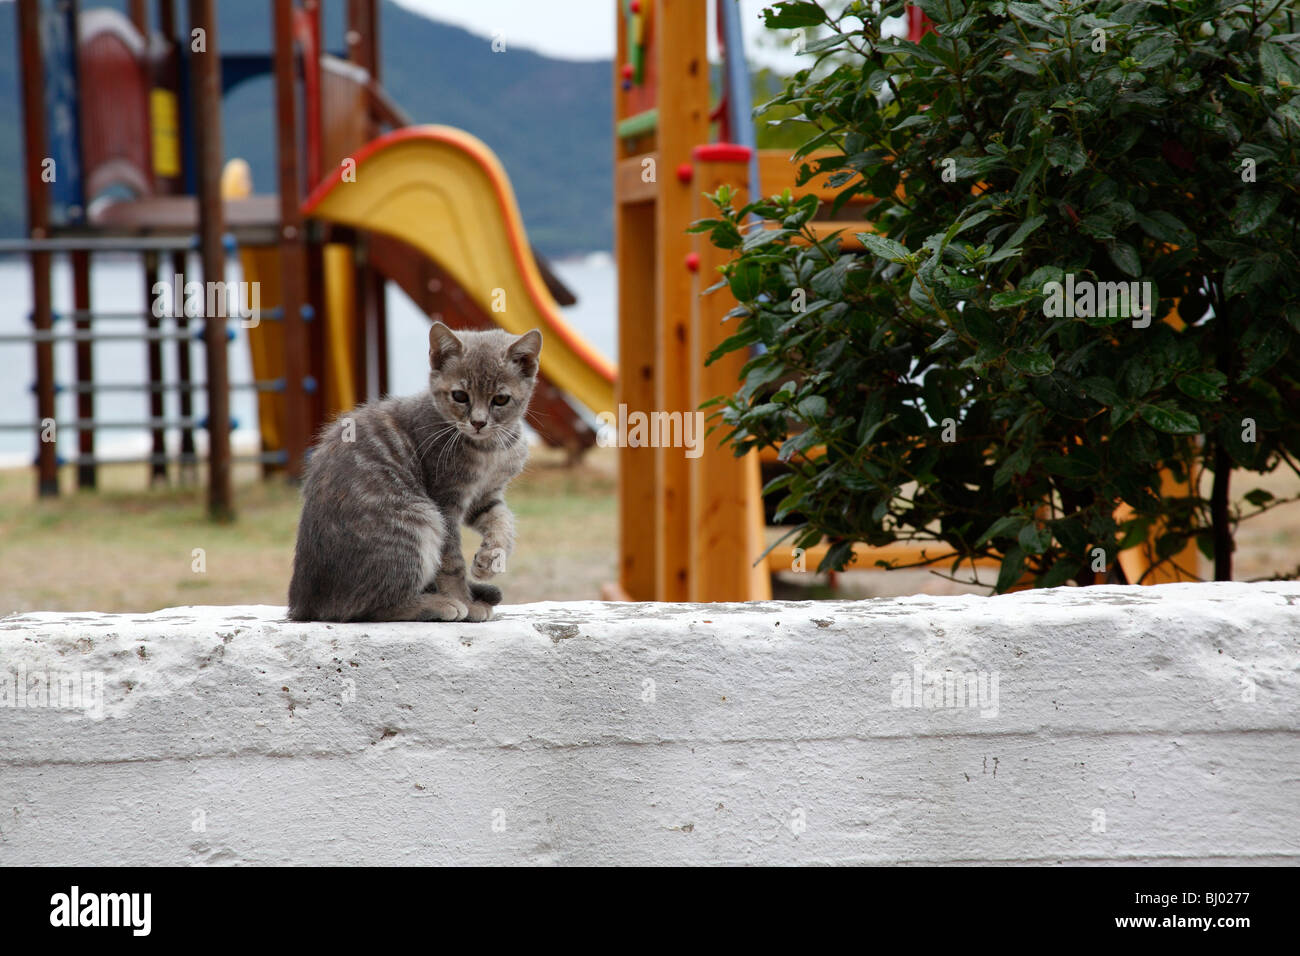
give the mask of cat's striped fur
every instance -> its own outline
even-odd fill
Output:
[[[526,465],[527,447],[521,425],[536,379],[542,337],[536,329],[516,338],[502,331],[456,332],[437,322],[430,331],[430,385],[427,392],[359,406],[324,429],[311,455],[303,488],[304,503],[289,594],[289,616],[295,620],[354,621],[405,620],[488,620],[502,593],[484,580],[503,570],[514,545],[513,518],[504,501],[505,486]],[[481,533],[483,540],[469,570],[462,556],[460,530],[462,523]]]

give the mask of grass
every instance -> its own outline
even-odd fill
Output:
[[[0,471],[0,615],[23,610],[146,611],[187,604],[285,604],[299,509],[298,490],[281,479],[260,481],[254,468],[236,470],[236,522],[216,525],[206,519],[204,489],[193,485],[147,488],[147,466],[119,465],[100,468],[100,490],[77,493],[72,468],[60,475],[63,494],[57,499],[36,499],[31,469]],[[615,462],[612,452],[596,448],[579,467],[565,468],[563,456],[541,448],[507,494],[517,519],[518,546],[508,571],[497,579],[510,603],[599,597],[599,585],[615,578]],[[465,532],[467,557],[477,546],[477,535]],[[195,549],[201,549],[205,571],[195,571]]]
[[[64,494],[56,499],[36,499],[32,469],[0,471],[0,614],[31,610],[146,611],[187,604],[285,604],[299,509],[298,490],[281,479],[261,481],[252,467],[236,471],[238,520],[225,526],[207,521],[203,488],[190,484],[148,489],[146,466],[121,465],[102,467],[98,492],[77,493],[71,468],[60,475]],[[579,465],[567,468],[563,454],[537,448],[527,469],[510,487],[508,498],[517,518],[518,546],[507,573],[498,579],[508,603],[599,598],[599,586],[616,578],[616,462],[613,450],[597,448]],[[1300,501],[1240,524],[1234,568],[1238,580],[1297,575],[1300,562]],[[791,598],[888,596],[915,593],[988,592],[957,584],[923,570],[891,572],[857,571],[836,576],[837,590],[831,591],[824,576],[783,574],[778,596]],[[1300,494],[1300,478],[1280,471],[1264,476],[1234,474],[1235,495],[1261,486],[1280,498]],[[467,558],[477,546],[476,534],[465,532]],[[195,571],[195,549],[202,549],[205,571]]]

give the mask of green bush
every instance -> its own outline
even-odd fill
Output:
[[[1229,472],[1295,467],[1300,441],[1300,265],[1295,248],[1300,212],[1300,43],[1289,4],[1170,0],[1017,3],[927,0],[919,4],[936,26],[918,44],[881,35],[882,18],[904,14],[904,3],[848,4],[837,14],[809,2],[782,2],[765,13],[769,29],[816,28],[825,35],[807,48],[816,65],[795,75],[770,108],[797,112],[811,135],[794,156],[807,158],[798,181],[833,170],[834,219],[846,201],[880,197],[866,212],[865,255],[810,233],[818,200],[786,193],[734,209],[730,189],[714,195],[718,216],[692,226],[734,253],[722,280],[738,301],[736,331],[713,355],[752,349],[738,393],[718,399],[714,419],[738,455],[758,446],[778,446],[790,469],[765,489],[783,494],[779,513],[799,516],[796,545],[833,542],[822,570],[844,568],[855,543],[944,542],[960,555],[1000,557],[999,591],[1030,572],[1039,586],[1123,579],[1115,555],[1153,536],[1164,560],[1194,539],[1222,579],[1231,576],[1232,537],[1242,514],[1229,502]],[[1152,313],[1136,318],[1114,297],[1112,282],[1150,282]],[[1212,473],[1189,497],[1162,496],[1161,467],[1180,477]],[[1281,503],[1258,489],[1246,495],[1251,515]],[[1079,308],[1066,315],[1055,283],[1072,283]],[[1112,513],[1121,500],[1133,508],[1133,518],[1118,523]],[[1163,322],[1177,300],[1184,327]],[[1102,293],[1089,315],[1085,287]]]

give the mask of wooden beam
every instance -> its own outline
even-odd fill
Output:
[[[176,340],[176,362],[180,411],[182,419],[188,421],[193,419],[193,392],[188,386],[193,380],[192,372],[191,337],[185,334],[188,330],[188,320],[182,308],[173,318],[177,331],[182,333]],[[197,478],[197,467],[192,463],[195,452],[194,429],[187,426],[182,429],[180,446],[182,457],[180,476],[182,484]],[[185,284],[184,276],[187,265],[187,258],[184,252],[171,252],[169,273],[183,291]]]
[[[615,172],[615,203],[620,204],[654,201],[659,192],[658,178],[661,173],[657,151],[630,157],[617,161]],[[647,169],[654,170],[654,178],[646,181]],[[651,165],[647,167],[646,160],[650,161]]]
[[[762,463],[777,463],[781,461],[779,447],[765,446],[757,451]],[[815,445],[803,451],[799,456],[808,459],[815,459],[825,454],[825,445]]]
[[[656,389],[653,410],[670,413],[690,411],[690,373],[689,328],[694,281],[684,262],[694,248],[694,237],[685,232],[692,214],[697,186],[668,173],[691,161],[693,148],[707,141],[709,130],[709,65],[707,59],[707,0],[661,0],[655,6],[655,36],[652,46],[657,69],[659,188],[655,207],[655,282],[658,290],[655,323]],[[689,461],[682,448],[655,448],[655,598],[664,601],[683,601],[688,599],[690,550]]]
[[[130,0],[129,9],[130,18],[134,26],[147,41],[149,33],[149,19],[147,7],[147,0]]]
[[[759,455],[751,453],[739,459],[720,444],[721,429],[704,440],[702,428],[697,432],[703,444],[697,457],[689,461],[689,600],[701,602],[771,600],[772,592],[768,564],[758,560],[765,548]],[[730,260],[731,252],[717,248],[703,235],[694,236],[700,262],[692,294],[690,345],[689,407],[697,410],[700,404],[719,395],[734,393],[739,385],[741,371],[749,356],[743,351],[733,352],[706,367],[705,358],[735,329],[722,318],[737,303],[725,289],[701,297],[700,292],[715,281],[718,268]],[[737,187],[736,206],[747,202],[748,159],[737,155],[728,159],[706,159],[707,151],[697,151],[693,219],[712,214],[712,205],[701,194],[712,193],[725,183]]]
[[[161,387],[163,380],[163,342],[155,338],[146,343],[146,361],[149,383],[152,387],[149,394],[150,415],[156,422],[165,418],[164,397]],[[157,333],[161,327],[160,319],[154,316],[150,307],[153,296],[153,287],[159,276],[160,252],[148,251],[142,256],[144,284],[143,293],[144,306],[148,314],[146,324],[151,333]],[[150,467],[150,482],[154,485],[166,485],[168,478],[166,459],[165,432],[162,428],[154,428],[152,432],[152,461]],[[172,277],[165,277],[168,283],[172,282]]]
[[[31,239],[48,239],[50,225],[48,189],[43,177],[43,165],[48,153],[44,100],[44,70],[40,31],[40,12],[38,0],[19,0],[18,10],[24,129],[24,146],[28,234]],[[49,332],[52,327],[51,253],[34,250],[29,257],[33,291],[33,319],[36,332]],[[55,419],[54,363],[52,342],[35,343],[37,414],[42,422]],[[37,486],[40,497],[58,495],[57,442],[38,440],[37,461]]]
[[[223,152],[221,117],[221,71],[216,14],[213,0],[189,0],[189,22],[192,29],[203,29],[206,42],[206,52],[190,55],[192,115],[204,120],[195,124],[200,249],[204,282],[225,281],[224,228],[220,186]],[[209,450],[208,511],[213,519],[226,521],[234,518],[233,501],[226,317],[222,315],[206,315],[204,333],[207,383]]]
[[[656,221],[653,204],[619,204],[615,182],[614,254],[617,274],[618,370],[615,392],[617,406],[646,410],[653,406],[656,369],[655,340],[656,287],[655,278]],[[655,599],[655,480],[653,448],[620,445],[618,449],[617,495],[619,529],[617,583],[609,586],[606,592],[639,602]],[[621,90],[620,66],[627,58],[627,25],[625,4],[618,3],[616,17],[616,54],[612,67],[614,128],[624,117],[627,97]],[[615,166],[627,156],[624,145],[617,136],[612,137]]]
[[[364,251],[356,260],[356,274],[354,286],[357,291],[358,309],[356,313],[359,373],[358,380],[359,396],[370,401],[387,393],[388,383],[386,285],[384,278],[371,265]],[[379,20],[375,0],[347,0],[347,51],[349,60],[368,72],[367,93],[369,112],[367,119],[367,137],[372,139],[379,135],[381,125],[386,123],[394,128],[409,125],[410,120],[379,83],[382,66],[379,42]]]
[[[833,173],[826,173],[815,177],[803,186],[796,186],[795,182],[801,165],[811,164],[819,157],[841,154],[828,151],[820,151],[795,162],[790,161],[791,151],[786,149],[764,149],[759,151],[759,174],[764,196],[776,195],[788,188],[796,195],[814,193],[824,202],[831,202],[843,187],[831,187],[826,183]]]
[[[815,220],[808,224],[812,232],[820,239],[825,239],[839,230],[840,245],[841,249],[858,250],[863,248],[862,242],[856,237],[856,233],[867,232],[876,232],[866,220],[840,221],[821,221]]]
[[[69,256],[73,275],[73,304],[78,316],[75,324],[78,332],[92,332],[91,313],[92,303],[90,273],[90,253],[82,250],[72,252]],[[81,429],[78,435],[79,452],[83,462],[77,466],[77,483],[80,490],[93,490],[97,483],[97,467],[94,463],[95,433],[93,429]],[[75,346],[75,380],[80,386],[94,383],[93,343],[89,341],[78,341]],[[95,394],[88,389],[77,395],[77,415],[81,420],[93,421],[95,417]]]
[[[167,40],[172,42],[176,41],[176,22],[174,0],[157,0],[156,6],[158,21],[158,31]]]
[[[615,254],[618,282],[617,294],[619,315],[617,401],[619,408],[649,410],[654,406],[656,369],[655,332],[656,297],[654,256],[655,220],[653,204],[615,205]],[[655,576],[656,562],[655,449],[622,445],[618,449],[619,587],[631,600],[644,601],[656,599]]]
[[[285,445],[288,473],[293,478],[300,478],[311,428],[309,414],[310,398],[303,387],[309,368],[308,337],[301,311],[306,295],[305,280],[306,260],[301,203],[302,191],[298,165],[296,63],[292,22],[293,0],[273,0],[273,60],[277,124],[277,157],[280,211],[280,257],[285,359]]]
[[[347,0],[347,51],[350,61],[365,69],[377,83],[380,79],[381,67],[379,52],[379,22],[374,0]]]
[[[878,547],[856,544],[852,550],[857,560],[847,568],[851,570],[885,570],[876,566],[875,561],[885,560],[897,565],[907,565],[936,558],[935,567],[943,566],[957,557],[949,546],[943,543],[920,545],[900,542]],[[795,558],[793,546],[780,543],[769,552],[766,562],[768,568],[772,573],[794,570]],[[803,571],[814,572],[829,550],[829,545],[819,544],[806,549],[800,557]],[[1000,568],[1002,559],[994,557],[977,557],[973,560],[977,567]],[[971,559],[965,559],[961,567],[970,567]]]

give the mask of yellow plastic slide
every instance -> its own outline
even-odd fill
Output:
[[[613,410],[615,367],[566,322],[542,279],[531,252],[509,179],[495,154],[478,139],[458,129],[442,126],[403,127],[373,141],[356,153],[354,171],[344,164],[304,202],[305,215],[391,235],[419,249],[448,272],[500,327],[515,335],[539,327],[544,337],[540,366],[549,379],[595,413]]]
[[[359,399],[351,357],[356,347],[352,252],[349,247],[337,243],[325,245],[323,253],[326,354],[326,372],[323,383],[326,420],[354,406]],[[264,310],[282,308],[280,257],[278,246],[253,246],[241,244],[239,251],[244,282],[257,284],[259,305]],[[265,320],[248,331],[254,380],[265,381],[285,376],[283,323]],[[277,450],[283,448],[284,396],[282,392],[270,391],[258,393],[259,426],[264,451]],[[251,173],[246,161],[235,157],[223,167],[221,190],[224,199],[248,198],[252,193]]]

